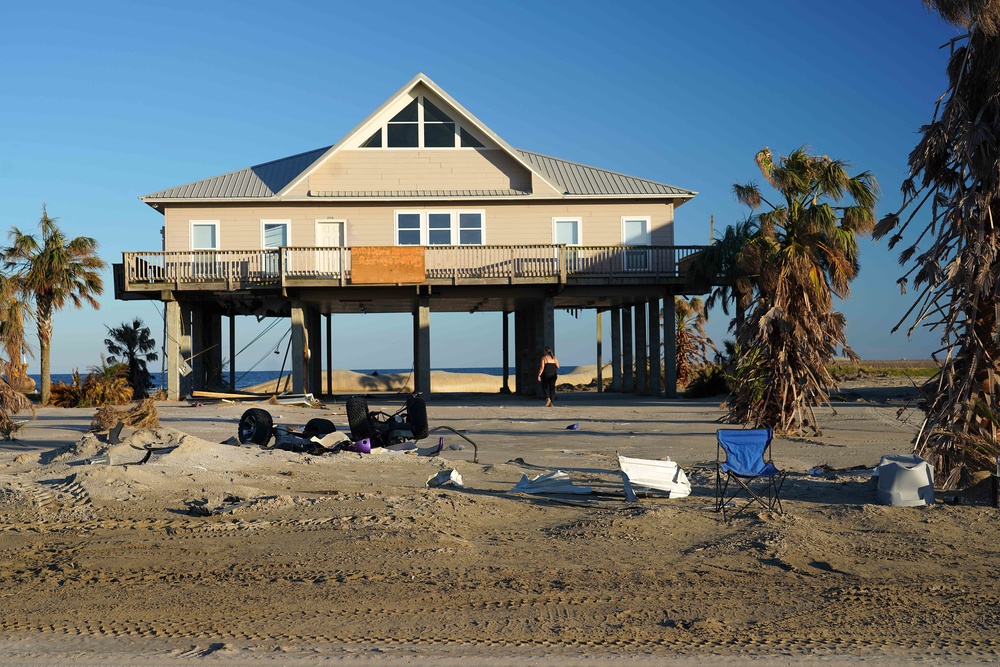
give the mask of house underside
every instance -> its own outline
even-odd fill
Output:
[[[611,389],[671,397],[676,392],[672,328],[664,332],[661,321],[673,323],[673,296],[693,291],[685,277],[686,266],[697,247],[598,248],[550,246],[536,249],[534,261],[525,263],[526,248],[476,248],[474,254],[510,255],[514,260],[476,265],[467,248],[399,249],[401,255],[452,254],[438,263],[451,268],[434,271],[411,264],[407,270],[423,273],[421,282],[363,283],[366,270],[370,280],[418,277],[403,275],[391,256],[380,256],[365,269],[362,258],[371,248],[328,248],[325,259],[316,260],[322,249],[284,249],[251,253],[197,252],[125,253],[123,264],[115,266],[116,297],[123,300],[148,299],[164,301],[167,321],[167,386],[173,399],[198,390],[227,388],[221,376],[223,330],[228,327],[231,350],[235,350],[236,317],[289,317],[292,329],[290,373],[293,393],[329,393],[332,388],[322,386],[322,371],[332,371],[332,315],[411,313],[415,390],[430,394],[430,312],[504,313],[502,358],[516,369],[509,390],[522,395],[536,395],[539,350],[555,345],[555,310],[596,311],[611,318]],[[513,317],[514,341],[508,341],[508,320]],[[193,372],[183,376],[180,370],[188,360]],[[388,260],[396,268],[377,271]]]

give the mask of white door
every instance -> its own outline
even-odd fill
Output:
[[[649,220],[645,218],[624,218],[623,223],[623,245],[628,246],[650,246]],[[649,271],[650,253],[648,249],[634,250],[625,250],[624,261],[624,269],[630,271]]]
[[[318,273],[324,275],[339,276],[341,271],[340,250],[344,245],[344,221],[318,221],[316,227],[316,247],[323,249],[316,252],[316,269]]]

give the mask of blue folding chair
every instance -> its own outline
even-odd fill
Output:
[[[746,494],[747,502],[734,511],[730,511],[730,516],[735,516],[756,502],[768,510],[783,512],[780,500],[780,493],[786,473],[776,468],[771,460],[771,445],[773,434],[772,429],[719,429],[717,433],[716,492],[716,512],[721,511],[727,520],[727,505],[742,494]]]

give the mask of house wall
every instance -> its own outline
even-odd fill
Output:
[[[622,216],[650,216],[651,245],[673,245],[674,206],[672,202],[656,201],[604,201],[580,200],[505,202],[462,201],[436,203],[423,202],[327,203],[296,203],[263,205],[167,206],[165,213],[165,250],[170,251],[190,250],[190,220],[219,221],[219,250],[257,249],[262,247],[262,220],[291,220],[290,242],[292,246],[314,246],[316,241],[316,221],[323,219],[346,220],[346,246],[394,245],[394,210],[484,210],[484,243],[488,245],[550,244],[554,242],[553,217],[581,217],[581,245],[620,245],[623,239]]]
[[[532,183],[531,173],[503,150],[479,150],[467,149],[367,149],[343,150],[337,153],[288,194],[294,196],[303,196],[310,192],[390,191],[411,190],[503,190],[512,189],[530,191]]]

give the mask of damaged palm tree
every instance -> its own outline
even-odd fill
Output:
[[[33,410],[33,405],[18,389],[23,383],[25,377],[25,364],[21,363],[21,357],[28,352],[24,334],[23,322],[27,312],[26,304],[17,297],[18,288],[16,276],[9,276],[0,272],[0,376],[0,438],[7,440],[13,439],[21,424],[12,418],[15,414],[27,410]]]
[[[1000,174],[1000,4],[967,0],[925,0],[925,5],[938,11],[945,20],[969,32],[949,42],[948,88],[938,100],[930,124],[921,128],[921,138],[909,157],[910,176],[902,185],[903,204],[900,210],[884,217],[873,232],[877,239],[890,234],[889,247],[893,249],[918,215],[929,222],[913,243],[901,251],[900,264],[912,266],[898,282],[904,292],[911,281],[918,294],[912,307],[893,330],[910,321],[909,332],[922,325],[941,332],[942,347],[932,355],[942,364],[939,373],[924,386],[926,418],[915,440],[915,451],[938,469],[946,490],[960,486],[966,472],[992,468],[998,455],[997,433],[1000,411]]]
[[[712,340],[707,336],[704,327],[708,319],[704,302],[696,296],[689,301],[679,297],[674,297],[676,323],[675,327],[676,345],[676,375],[678,384],[684,386],[688,384],[697,369],[707,363],[709,350],[715,350]]]
[[[728,403],[728,420],[789,434],[820,433],[812,406],[829,401],[829,390],[836,385],[826,366],[840,346],[851,359],[857,359],[846,343],[844,315],[833,310],[832,297],[847,298],[851,281],[858,275],[857,235],[867,235],[874,225],[878,186],[874,176],[867,171],[850,177],[846,163],[823,156],[812,156],[803,147],[776,161],[767,147],[754,158],[764,178],[778,193],[772,204],[755,183],[733,186],[737,200],[754,210],[757,230],[739,254],[742,274],[756,277],[749,315],[736,340],[741,357],[733,378],[735,389]]]

